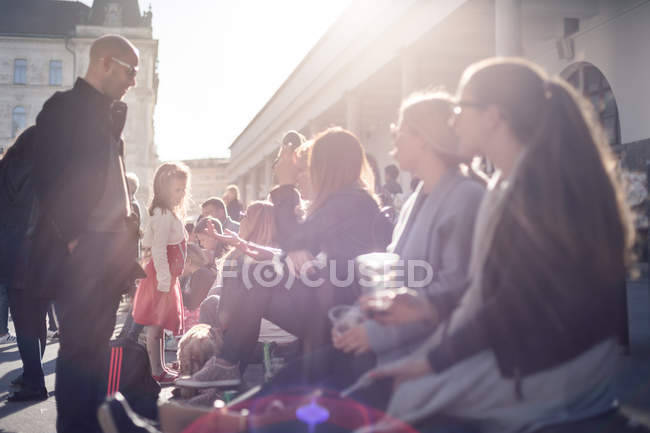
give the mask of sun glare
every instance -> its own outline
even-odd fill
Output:
[[[349,4],[351,0],[308,1],[302,0],[281,0],[274,2],[263,0],[249,0],[218,2],[211,0],[198,0],[191,3],[165,0],[152,0],[154,37],[159,40],[159,66],[160,85],[155,118],[155,139],[159,156],[162,160],[228,156],[228,147]],[[147,10],[149,3],[141,0],[141,9]]]

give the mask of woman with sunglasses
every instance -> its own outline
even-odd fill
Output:
[[[617,403],[610,388],[619,352],[621,281],[625,280],[633,231],[615,170],[616,164],[592,109],[570,85],[560,78],[550,78],[534,64],[520,59],[489,59],[468,67],[461,80],[454,124],[462,153],[483,155],[493,162],[497,169],[479,213],[470,268],[471,285],[454,314],[413,356],[369,373],[369,378],[394,377],[397,385],[387,413],[409,422],[436,425],[430,416],[452,416],[474,424],[482,432],[534,432],[544,427],[609,414]]]

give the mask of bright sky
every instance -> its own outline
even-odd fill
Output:
[[[154,38],[159,40],[159,73],[160,81],[155,118],[155,140],[161,160],[228,156],[228,147],[284,81],[318,40],[349,4],[351,0],[145,0],[139,0],[141,9],[145,12],[152,5]],[[90,6],[93,0],[82,0]]]

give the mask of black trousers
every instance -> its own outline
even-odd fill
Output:
[[[17,340],[17,344],[23,365],[23,381],[25,386],[34,389],[41,389],[45,387],[44,376],[41,361],[46,345],[46,313],[50,300],[39,298],[34,298],[28,289],[12,289],[8,290],[9,298],[9,305],[14,322]]]
[[[129,277],[133,260],[123,253],[128,250],[130,242],[127,234],[86,232],[82,235],[75,250],[65,258],[62,271],[61,284],[57,297],[57,309],[59,317],[60,346],[56,368],[57,431],[61,433],[100,432],[96,415],[98,407],[106,396],[106,389],[102,389],[109,350],[108,343],[115,327],[116,313],[121,294],[126,286],[125,282]]]

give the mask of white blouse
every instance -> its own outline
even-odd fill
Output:
[[[182,222],[173,212],[159,208],[155,208],[151,217],[143,238],[142,245],[151,248],[151,254],[158,281],[158,290],[164,292],[169,292],[171,287],[171,278],[167,253],[167,245],[175,245],[180,243],[187,238],[186,232]]]

